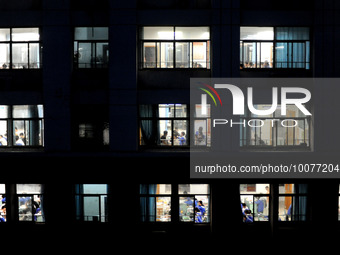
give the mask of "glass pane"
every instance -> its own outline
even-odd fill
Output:
[[[254,220],[257,221],[268,221],[269,219],[269,197],[265,196],[262,197],[258,196],[254,196]]]
[[[174,28],[172,27],[145,27],[144,26],[143,31],[142,39],[152,39],[163,40],[161,39],[168,40],[173,40],[174,38]]]
[[[275,35],[277,40],[309,40],[309,28],[307,27],[277,27],[276,30]]]
[[[169,120],[160,120],[159,123],[159,127],[160,135],[159,133],[160,139],[160,144],[163,145],[171,145],[172,129],[172,122]]]
[[[13,118],[35,118],[42,117],[42,107],[40,104],[39,106],[35,105],[15,105],[11,108],[13,109],[12,115],[13,113]]]
[[[109,58],[109,48],[108,43],[96,43],[96,54],[95,63],[96,67],[103,68],[107,67]]]
[[[193,51],[192,56],[193,60],[193,67],[196,68],[206,68],[207,66],[207,43],[205,42],[193,42]]]
[[[240,184],[240,194],[269,194],[270,192],[270,184]]]
[[[187,42],[178,42],[174,45],[176,45],[176,68],[187,68],[191,67],[192,60],[191,59],[191,43]]]
[[[174,132],[173,137],[174,141],[174,145],[181,145],[179,146],[187,145],[187,138],[188,128],[187,121],[185,120],[177,120],[175,121],[174,122]]]
[[[180,221],[189,222],[193,222],[194,220],[194,208],[195,204],[194,202],[195,200],[193,196],[188,196],[190,197],[181,197],[179,198],[180,216]]]
[[[78,67],[81,68],[91,68],[92,52],[92,43],[79,43],[78,63]]]
[[[19,221],[31,221],[33,220],[32,215],[33,217],[32,197],[30,196],[19,196],[18,199],[19,219]]]
[[[149,43],[145,42],[143,45],[143,66],[145,68],[155,68],[156,66],[156,43],[153,42]]]
[[[256,60],[257,56],[256,51],[257,53],[256,47],[256,43],[250,42],[244,42],[243,45],[243,68],[256,68]]]
[[[210,104],[207,104],[206,107],[206,114],[203,114],[202,111],[202,106],[200,103],[199,105],[195,105],[195,117],[199,118],[202,117],[210,117]]]
[[[272,68],[273,66],[273,43],[263,43],[262,41],[261,46],[261,68]]]
[[[6,146],[8,145],[7,138],[8,140],[7,135],[7,121],[0,121],[0,146]]]
[[[175,105],[173,104],[159,104],[159,117],[164,118],[173,118],[174,116]]]
[[[171,194],[171,184],[150,184],[148,185],[149,187],[149,194]]]
[[[13,144],[17,146],[25,146],[25,144],[26,138],[25,140],[26,128],[25,123],[27,123],[23,120],[19,120],[21,121],[13,121],[14,129]]]
[[[210,31],[209,27],[175,27],[175,39],[178,40],[186,39],[191,40],[209,40],[210,38]]]
[[[292,198],[291,196],[282,196],[280,197],[279,198],[279,208],[278,213],[279,221],[291,221],[292,219]]]
[[[174,67],[173,58],[173,43],[161,42],[163,43],[159,43],[160,46],[156,46],[159,48],[159,52],[157,52],[157,59],[160,60],[160,67],[163,68],[172,68]]]
[[[107,192],[108,186],[105,184],[83,184],[83,194],[107,194]]]
[[[240,30],[240,39],[243,40],[273,40],[274,38],[274,31],[273,27],[241,27]]]
[[[0,68],[3,69],[9,69],[10,63],[10,48],[8,43],[0,43]]]
[[[44,218],[42,204],[42,200],[43,196],[39,195],[34,195],[33,198],[33,207],[34,221],[39,222],[43,222],[45,221]]]
[[[292,45],[293,49],[293,68],[305,68],[306,56],[305,42],[301,43],[294,42]]]
[[[288,43],[283,43],[284,42],[280,43],[276,43],[275,48],[275,67],[278,68],[288,68]]]
[[[12,68],[16,68],[23,69],[28,68],[28,44],[26,43],[13,43],[12,46]]]
[[[84,197],[83,204],[84,202],[84,220],[87,221],[98,221],[100,220],[99,197],[95,196],[91,197]]]
[[[108,40],[108,28],[106,27],[94,27],[96,28],[90,27],[76,27],[75,30],[75,40]]]
[[[10,41],[10,29],[0,29],[0,41],[2,42],[6,41]]]
[[[250,210],[252,214],[254,211],[254,205],[253,196],[251,195],[242,195],[240,196],[241,206],[241,210],[243,214],[245,210]]]
[[[198,223],[210,222],[210,216],[209,212],[210,212],[209,206],[210,206],[209,196],[205,196],[197,195],[199,196],[195,196],[197,204],[196,202],[195,207],[197,208],[193,210],[195,210],[195,222]]]
[[[171,198],[169,197],[156,197],[156,221],[167,222],[171,221]]]
[[[210,194],[209,184],[179,184],[178,189],[179,194]]]
[[[210,130],[207,130],[208,126],[208,120],[195,120],[194,123],[195,136],[194,137],[194,144],[197,145],[209,145],[210,137],[210,132],[207,132]]]
[[[91,39],[98,40],[108,40],[109,38],[109,32],[108,27],[94,27],[93,30],[93,38]]]
[[[40,56],[39,43],[33,43],[29,44],[29,68],[40,68]]]
[[[176,104],[175,107],[175,117],[178,118],[182,118],[187,117],[187,105],[183,104]]]
[[[279,184],[279,194],[295,194],[295,185],[293,184]]]
[[[39,33],[39,28],[13,28],[12,31],[12,41],[39,41],[40,36]]]
[[[4,184],[0,184],[0,194],[5,194],[6,193],[5,188],[6,185]],[[5,202],[5,200],[3,201],[0,199],[0,203],[1,202]],[[3,197],[5,197],[4,195]]]
[[[0,118],[8,118],[8,113],[9,107],[6,105],[0,105]]]
[[[42,184],[16,184],[17,194],[42,194]]]

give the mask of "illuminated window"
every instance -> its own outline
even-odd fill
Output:
[[[36,69],[41,68],[41,48],[40,35],[39,28],[4,28],[0,30],[0,69]]]
[[[198,146],[210,146],[211,142],[211,128],[210,109],[210,105],[207,105],[207,115],[201,115],[199,109],[201,105],[197,105],[195,111],[195,118],[192,129],[190,128],[189,113],[188,105],[184,104],[158,104],[154,105],[139,105],[140,127],[139,133],[140,139],[140,146],[160,146],[168,148],[169,147],[183,147],[191,145]],[[194,139],[191,141],[191,136]]]
[[[6,210],[7,209],[6,202],[6,188],[5,184],[0,184],[0,222],[5,222],[7,221]]]
[[[75,27],[74,44],[74,63],[75,67],[80,68],[107,68],[109,59],[109,44],[108,40],[109,36],[108,27]]]
[[[210,223],[210,186],[207,184],[181,184],[178,186],[179,194],[179,209],[180,221],[186,222],[203,223]]]
[[[43,202],[43,188],[44,188],[42,184],[16,184],[17,191],[18,207],[19,221],[24,221],[43,222],[45,221],[44,217]]]
[[[287,105],[287,114],[284,116],[281,115],[281,106],[278,105],[277,110],[271,114],[263,116],[248,113],[246,117],[241,117],[241,121],[245,123],[245,125],[241,127],[240,133],[241,137],[240,142],[240,146],[245,149],[272,149],[274,148],[278,150],[283,149],[290,148],[298,150],[310,150],[310,118],[302,113],[295,105]],[[254,107],[258,110],[268,110],[272,105],[255,105]]]
[[[140,220],[143,222],[171,222],[171,184],[140,184]]]
[[[44,145],[44,124],[43,105],[0,105],[0,148],[17,147],[40,147]]]
[[[203,68],[210,69],[210,31],[209,27],[143,27],[141,30],[141,42],[142,46],[141,63],[141,68]]]
[[[250,223],[256,221],[269,221],[270,188],[270,184],[240,184],[240,193],[241,209],[243,216],[243,222]]]
[[[281,221],[306,221],[307,215],[307,184],[279,184],[279,197],[278,220]]]
[[[309,28],[303,27],[240,27],[240,66],[245,69],[250,68],[295,68],[310,69],[310,41]]]

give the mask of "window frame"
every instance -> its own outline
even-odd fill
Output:
[[[103,44],[107,43],[107,49],[109,52],[109,27],[105,26],[100,28],[106,28],[107,28],[108,38],[106,39],[76,39],[75,34],[76,29],[79,28],[91,28],[93,32],[94,28],[99,28],[101,27],[99,26],[76,26],[78,27],[74,27],[73,50],[74,53],[73,58],[73,64],[74,68],[87,70],[88,69],[108,69],[109,65],[109,57],[104,63],[104,60],[102,64],[97,64],[96,58],[98,57],[97,52],[97,44],[103,43]],[[79,55],[80,57],[79,45],[83,43],[84,44],[90,44],[91,46],[91,56],[90,63],[79,63]],[[84,65],[86,66],[85,67],[81,67],[80,65]],[[91,65],[88,68],[86,65]]]
[[[107,223],[109,220],[109,212],[107,211],[109,206],[108,204],[109,196],[110,196],[109,189],[109,185],[107,184],[96,184],[90,183],[88,184],[77,184],[76,187],[75,191],[76,205],[76,219],[77,221],[86,222],[92,222]],[[98,205],[99,217],[95,218],[97,216],[93,215],[85,215],[84,209],[85,210],[84,204],[85,202],[85,198],[98,198]],[[84,185],[106,185],[106,193],[84,193],[83,188]],[[106,204],[106,211],[104,211],[104,216],[102,216],[102,208],[103,204],[102,203]],[[92,217],[92,220],[88,220],[91,219],[88,217]],[[102,201],[102,198],[104,198],[104,201]]]
[[[10,37],[8,41],[0,41],[0,45],[7,44],[8,44],[9,48],[9,60],[8,67],[5,62],[0,68],[0,69],[7,70],[11,70],[38,69],[42,69],[42,43],[41,28],[39,27],[8,27],[10,28],[1,27],[0,29],[8,29],[10,30],[9,37]],[[22,40],[17,41],[13,41],[13,29],[25,29],[27,28],[34,28],[38,29],[39,35],[39,40],[34,40],[20,41]],[[13,49],[15,44],[26,44],[27,46],[27,63],[24,63],[21,67],[21,68],[16,67],[16,63],[13,63]],[[39,56],[38,62],[36,63],[36,67],[31,66],[35,63],[30,63],[30,45],[33,44],[38,44],[38,48]]]
[[[309,188],[307,184],[296,183],[292,182],[293,183],[282,183],[278,184],[278,186],[282,185],[293,184],[295,189],[296,190],[292,193],[280,193],[279,189],[278,191],[278,200],[277,221],[283,224],[287,222],[304,222],[308,221],[308,191],[301,193],[300,189],[300,185],[306,185],[307,189]],[[287,197],[291,197],[291,212],[293,212],[295,208],[293,207],[297,207],[299,211],[301,210],[300,206],[300,198],[303,197],[306,199],[306,206],[305,211],[306,209],[306,214],[304,215],[299,214],[297,215],[291,213],[290,220],[281,221],[279,212],[280,198],[285,198]],[[296,201],[296,205],[292,205],[294,201]],[[303,216],[306,220],[302,220]],[[294,219],[293,221],[293,217],[294,215]]]
[[[187,185],[208,185],[208,194],[200,193],[194,193],[184,194],[177,192],[178,202],[179,207],[180,209],[180,204],[181,198],[185,198],[189,197],[193,199],[192,200],[194,203],[197,199],[197,203],[199,200],[195,197],[203,196],[208,198],[208,205],[205,204],[206,220],[203,220],[203,222],[197,222],[196,219],[196,215],[195,209],[192,220],[188,221],[184,220],[181,219],[181,215],[179,213],[179,221],[181,224],[185,224],[204,225],[209,225],[211,222],[211,186],[210,184],[196,183],[191,183]],[[178,184],[178,189],[179,191],[179,186],[184,184]]]
[[[3,146],[0,146],[1,150],[11,149],[16,148],[43,148],[44,146],[44,109],[42,104],[38,104],[36,105],[2,105],[8,107],[7,111],[8,115],[7,117],[0,117],[0,122],[4,121],[6,122],[7,136],[7,145]],[[24,123],[25,141],[27,139],[26,135],[28,132],[29,136],[32,136],[32,131],[30,123],[33,122],[37,122],[39,127],[38,131],[40,136],[40,140],[38,141],[39,145],[32,145],[24,143],[24,145],[19,145],[15,144],[15,139],[16,135],[14,130],[16,127],[15,122],[17,121],[23,121]],[[15,106],[32,106],[37,107],[41,106],[42,108],[42,117],[39,116],[35,117],[14,117],[13,114],[13,110]],[[27,124],[28,121],[28,126]]]
[[[297,26],[270,26],[273,30],[273,40],[264,39],[266,40],[254,39],[240,39],[240,66],[242,70],[283,70],[287,69],[290,70],[294,69],[299,70],[312,70],[312,58],[311,53],[312,55],[311,47],[312,49],[311,40],[311,31],[310,27],[306,26],[300,27],[303,28],[308,28],[309,32],[309,39],[296,39],[292,40],[286,39],[277,39],[277,35],[276,32],[277,28],[282,27],[289,27],[300,28]],[[290,58],[292,58],[290,62],[288,56],[286,62],[281,63],[281,67],[276,66],[278,62],[276,59],[276,46],[281,43],[293,44],[300,43],[304,43],[304,62],[295,62],[294,59],[293,45],[292,50]],[[261,58],[261,46],[258,53],[258,43],[261,45],[261,43],[272,43],[273,46],[272,57],[273,62],[272,67],[268,68],[262,67],[262,63],[260,58],[260,67],[257,67],[258,62],[257,58],[259,52]],[[245,67],[245,61],[244,44],[247,43],[256,43],[255,63],[255,67]],[[294,64],[300,64],[302,63],[304,67],[293,67]],[[282,67],[283,63],[287,63],[287,67]],[[307,50],[307,44],[309,44],[309,53]],[[289,55],[289,49],[286,54]],[[307,55],[309,56],[307,62]],[[258,26],[254,26],[255,29]]]
[[[142,148],[168,148],[166,149],[173,148],[179,148],[186,149],[190,147],[191,138],[191,132],[190,109],[190,104],[172,103],[167,104],[163,103],[165,104],[140,104],[138,108],[139,113],[138,116],[138,124],[139,147]],[[161,121],[171,121],[171,133],[170,144],[166,144],[159,143],[152,145],[144,144],[143,140],[142,129],[141,125],[143,121],[149,121],[158,123]],[[158,116],[148,117],[141,117],[140,108],[141,105],[150,105],[151,107],[155,107],[159,108],[162,105],[173,105],[174,109],[174,116],[170,117],[162,117]],[[173,124],[177,121],[185,121],[187,126],[186,141],[184,145],[174,144],[174,138],[173,136],[176,124]],[[176,105],[186,105],[186,117],[176,117]],[[155,134],[159,137],[159,141],[163,131],[159,130],[161,134]]]
[[[173,220],[172,212],[170,206],[170,213],[169,215],[170,219],[166,221],[157,220],[157,197],[164,197],[169,198],[170,204],[174,203],[173,202],[173,186],[174,185],[170,184],[160,183],[162,184],[139,184],[140,189],[139,190],[139,207],[140,205],[139,221],[142,223],[149,223],[164,224],[168,224],[172,222]],[[150,185],[170,185],[171,189],[169,194],[164,193],[158,194],[150,194]],[[145,199],[146,209],[145,214],[142,214],[142,209],[141,207],[142,199]],[[147,186],[147,192],[143,193],[141,193],[141,185],[145,185],[146,188]],[[152,203],[153,198],[154,208],[155,211],[151,213],[150,210],[150,203]],[[154,219],[151,218],[154,217]]]
[[[209,39],[176,39],[175,36],[176,31],[176,27],[199,27],[197,26],[164,26],[167,27],[173,27],[174,39],[145,39],[142,37],[143,33],[142,30],[146,27],[156,27],[154,26],[141,26],[140,29],[140,49],[141,55],[140,53],[139,68],[141,70],[169,70],[177,69],[181,70],[186,69],[193,69],[193,70],[197,69],[210,70],[211,68],[211,47],[210,40],[211,42],[210,30],[210,26],[198,26],[201,27],[205,27],[209,28]],[[173,49],[172,58],[172,67],[162,67],[162,63],[158,62],[158,45],[163,43],[167,43],[172,44]],[[189,43],[190,48],[189,52],[189,56],[188,67],[176,67],[176,43]],[[194,64],[194,43],[206,43],[206,56],[205,67],[200,67]],[[145,66],[147,61],[144,61],[145,46],[144,48],[145,43],[153,43],[155,44],[154,48],[155,52],[155,63],[153,67],[149,67]]]
[[[272,201],[272,191],[271,193],[272,187],[270,187],[274,184],[270,183],[251,183],[247,182],[249,183],[240,183],[239,186],[239,191],[240,203],[242,207],[242,202],[243,204],[241,197],[244,196],[252,196],[253,200],[253,207],[251,211],[251,215],[253,216],[253,220],[251,223],[249,222],[245,222],[242,218],[242,222],[245,224],[253,224],[253,223],[260,224],[267,224],[271,221],[272,217],[271,205]],[[255,211],[254,213],[255,207],[254,203],[256,197],[261,198],[266,197],[264,198],[268,199],[268,205],[266,206],[268,211],[268,213],[267,220],[255,220]],[[269,193],[255,193],[257,192],[242,194],[241,192],[241,188],[240,190],[241,185],[256,185],[259,184],[268,185],[269,191]],[[241,213],[243,216],[243,211],[241,207]],[[262,216],[265,217],[267,216]]]
[[[18,193],[17,187],[19,186],[17,185],[24,185],[21,183],[17,184],[16,185],[16,191],[15,196],[17,208],[17,218],[18,222],[39,224],[43,224],[47,221],[45,221],[45,216],[43,210],[44,210],[44,206],[40,204],[42,215],[41,213],[42,221],[38,221],[37,219],[39,218],[35,218],[35,214],[33,214],[33,202],[37,200],[34,199],[35,196],[40,196],[38,197],[42,198],[44,197],[44,193],[43,188],[44,190],[44,184],[32,184],[35,185],[41,185],[42,191],[39,193],[34,192],[30,193]],[[20,220],[20,205],[19,207],[20,202],[20,200],[19,202],[20,197],[30,197],[32,204],[31,206],[32,218],[31,220]]]
[[[312,120],[310,116],[300,117],[276,117],[275,112],[270,116],[259,117],[257,116],[249,116],[250,112],[249,109],[246,116],[240,116],[240,120],[242,123],[243,119],[246,123],[251,120],[265,121],[268,120],[272,122],[271,129],[271,137],[272,145],[264,144],[261,143],[257,144],[256,138],[254,146],[249,142],[247,138],[247,134],[251,128],[255,128],[255,135],[257,134],[256,130],[260,128],[260,135],[262,134],[261,127],[251,127],[247,125],[244,127],[240,126],[240,146],[241,150],[257,150],[261,149],[266,150],[275,150],[280,151],[289,149],[307,151],[311,151],[311,124]],[[304,134],[303,143],[296,144],[296,140],[295,135],[296,134],[295,129],[297,125],[294,127],[282,127],[279,123],[284,120],[292,121],[293,120],[298,121],[303,121],[304,130]],[[284,140],[287,145],[278,145],[279,136],[278,131],[280,127],[284,129],[286,134]],[[289,133],[289,129],[293,129],[293,144],[289,144]],[[259,138],[261,142],[261,135]],[[308,132],[305,131],[308,129]],[[300,111],[299,109],[296,110]]]

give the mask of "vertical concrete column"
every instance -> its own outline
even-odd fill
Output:
[[[42,56],[44,103],[45,125],[45,147],[46,151],[68,151],[70,148],[71,125],[70,110],[70,84],[72,68],[72,32],[69,26],[70,14],[68,1],[46,2],[45,0],[44,5],[43,18],[42,39],[43,49]]]
[[[111,21],[110,30],[110,61],[109,88],[110,118],[110,149],[113,151],[133,151],[137,150],[138,131],[137,116],[137,40],[136,10],[132,8],[118,9],[112,8],[110,17]]]

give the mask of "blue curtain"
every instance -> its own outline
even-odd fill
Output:
[[[310,48],[309,41],[309,28],[303,27],[277,27],[275,31],[275,39],[285,41],[283,42],[276,42],[275,47],[275,54],[276,68],[302,68],[309,69]],[[301,40],[301,42],[294,42],[297,40]]]
[[[142,196],[140,198],[140,218],[142,222],[154,222],[156,219],[156,197]],[[156,194],[157,186],[157,184],[141,184],[140,187],[140,194],[143,195],[151,195]]]
[[[159,134],[159,126],[158,119],[159,115],[158,110],[158,105],[140,105],[139,110],[140,118],[151,118],[149,119],[142,119],[140,125],[141,123],[141,129],[144,145],[156,145],[158,144],[160,139]]]
[[[307,205],[307,197],[299,194],[307,194],[307,189],[308,185],[306,184],[296,184],[297,188],[295,191],[298,196],[293,198],[293,212],[292,219],[298,221],[306,221]]]

